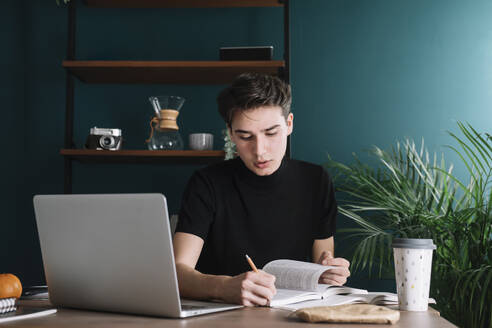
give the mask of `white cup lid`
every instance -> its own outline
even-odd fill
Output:
[[[403,238],[397,238],[393,239],[392,247],[395,248],[399,248],[420,249],[436,249],[436,245],[434,244],[432,239],[423,239]]]

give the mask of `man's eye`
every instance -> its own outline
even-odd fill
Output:
[[[240,136],[240,139],[243,140],[251,140],[252,138],[252,136]]]
[[[267,136],[274,136],[278,133],[276,132],[269,132],[271,133],[266,133]]]

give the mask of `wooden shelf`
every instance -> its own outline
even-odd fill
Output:
[[[63,66],[80,80],[87,83],[118,83],[171,84],[225,84],[229,83],[238,75],[244,72],[256,72],[274,75],[278,75],[279,69],[285,67],[285,61],[63,61]]]
[[[216,8],[220,7],[224,8],[229,7],[280,7],[284,4],[277,0],[85,0],[87,6],[105,8]]]
[[[205,164],[223,161],[225,155],[224,151],[218,150],[205,151],[183,150],[154,151],[146,150],[124,150],[112,151],[98,150],[76,149],[61,149],[60,154],[66,157],[85,163],[142,163],[153,164],[157,163],[182,164]]]

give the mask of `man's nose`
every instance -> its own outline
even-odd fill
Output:
[[[267,147],[267,143],[265,139],[261,137],[258,137],[255,144],[255,152],[257,157],[260,157],[266,153]]]

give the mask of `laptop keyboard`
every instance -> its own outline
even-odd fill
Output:
[[[182,304],[181,306],[182,310],[186,311],[193,310],[199,310],[204,309],[209,307],[204,306],[194,305],[186,304]]]

